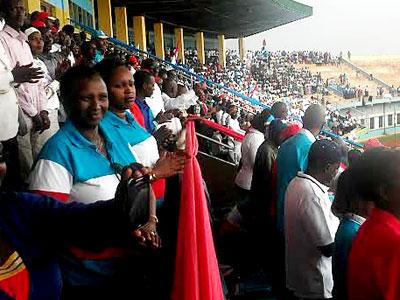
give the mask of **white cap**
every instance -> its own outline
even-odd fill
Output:
[[[33,33],[37,32],[41,33],[40,32],[37,28],[33,27],[31,27],[27,29],[26,28],[25,32],[24,32],[27,37],[28,37]]]

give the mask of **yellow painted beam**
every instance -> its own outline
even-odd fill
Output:
[[[178,47],[178,61],[182,61],[181,62],[183,65],[185,62],[184,49],[185,51],[184,44],[184,39],[183,28],[176,28],[174,29],[175,35],[175,39],[176,43],[175,47]]]
[[[133,19],[134,40],[134,45],[138,48],[143,51],[147,51],[146,34],[145,21],[145,17],[143,16],[134,16]]]
[[[60,29],[65,25],[70,23],[69,19],[70,17],[69,5],[68,0],[62,0],[62,7],[55,7],[55,17],[59,19],[60,23]]]
[[[201,64],[205,64],[205,48],[204,37],[204,33],[202,32],[197,32],[195,36],[196,38],[196,46],[198,58],[198,60]]]
[[[128,44],[129,42],[128,31],[127,16],[127,12],[126,7],[115,7],[115,13],[116,33],[116,38]]]
[[[240,59],[243,61],[245,58],[245,47],[244,38],[242,37],[240,38],[239,39],[239,51]]]
[[[226,68],[226,49],[225,36],[223,35],[218,35],[218,40],[219,58],[219,64],[220,64],[222,68]]]
[[[111,0],[97,0],[98,20],[99,29],[103,31],[106,34],[111,37],[113,36],[112,19],[111,4]]]
[[[24,2],[25,8],[28,13],[31,13],[35,11],[41,11],[41,4],[40,0],[24,0]]]
[[[154,26],[154,36],[155,50],[156,56],[160,58],[165,59],[164,41],[163,30],[163,24],[160,22],[156,22],[158,23],[154,23],[153,28]]]
[[[92,20],[93,28],[96,28],[96,18],[95,14],[96,16],[94,9],[95,11],[95,0],[91,0],[92,8],[93,8],[92,15]]]

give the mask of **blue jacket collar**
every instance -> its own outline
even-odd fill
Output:
[[[118,127],[129,125],[135,126],[133,127],[139,126],[134,118],[130,112],[126,111],[125,113],[126,119],[123,119],[119,117],[114,113],[110,111],[108,111],[104,116],[102,123],[105,122],[107,122],[112,125]]]
[[[83,136],[75,126],[72,121],[68,119],[62,129],[66,134],[71,143],[75,146],[79,148],[91,148],[95,149],[97,148],[95,144],[94,144]],[[109,149],[113,147],[113,143],[106,131],[103,127],[101,123],[99,125],[99,129],[100,129],[105,139],[107,149]]]

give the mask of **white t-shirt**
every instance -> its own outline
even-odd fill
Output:
[[[58,81],[51,78],[47,67],[43,61],[37,58],[34,58],[33,65],[34,67],[39,68],[41,69],[44,74],[42,75],[45,76],[41,80],[45,90],[47,98],[47,102],[46,109],[49,110],[54,110],[59,109],[60,105],[60,103],[58,95],[59,87],[59,83]]]
[[[11,64],[9,58],[6,53],[2,43],[0,43],[0,129],[0,141],[3,141],[16,137],[19,125],[18,120],[18,99],[16,95],[15,91],[12,85],[14,78],[11,72],[12,71]]]
[[[159,87],[157,83],[155,83],[154,86],[154,91],[151,97],[146,97],[145,100],[152,112],[154,117],[156,117],[162,110],[162,113],[165,109],[164,108],[164,101],[162,97],[161,89]]]
[[[235,179],[235,183],[240,187],[246,190],[250,190],[251,188],[252,177],[253,173],[253,169],[258,148],[264,142],[265,138],[263,133],[253,128],[250,128],[244,139],[242,143],[241,149],[241,153],[242,165]]]
[[[286,257],[286,286],[295,293],[295,296],[305,298],[331,298],[333,285],[332,266],[332,258],[323,256],[318,247],[328,245],[334,242],[334,238],[339,224],[339,220],[331,211],[331,202],[328,195],[328,187],[320,183],[314,178],[306,174],[299,172],[295,178],[291,181],[287,189],[285,197],[285,209],[284,213],[285,227]]]
[[[223,125],[222,123],[222,119],[224,112],[223,110],[219,110],[216,114],[216,119],[217,123]]]
[[[240,128],[240,125],[238,120],[236,119],[234,119],[230,117],[230,118],[227,119],[227,127],[228,127],[239,133],[244,134],[245,134],[245,131]]]

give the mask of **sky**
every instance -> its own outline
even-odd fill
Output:
[[[385,54],[400,54],[400,0],[298,0],[298,2],[309,5],[313,7],[313,16],[281,26],[259,34],[245,38],[245,49],[256,50],[261,48],[263,39],[266,39],[268,50],[315,50],[328,51],[335,53],[350,51],[354,55]],[[227,40],[227,48],[237,50],[238,40]]]

